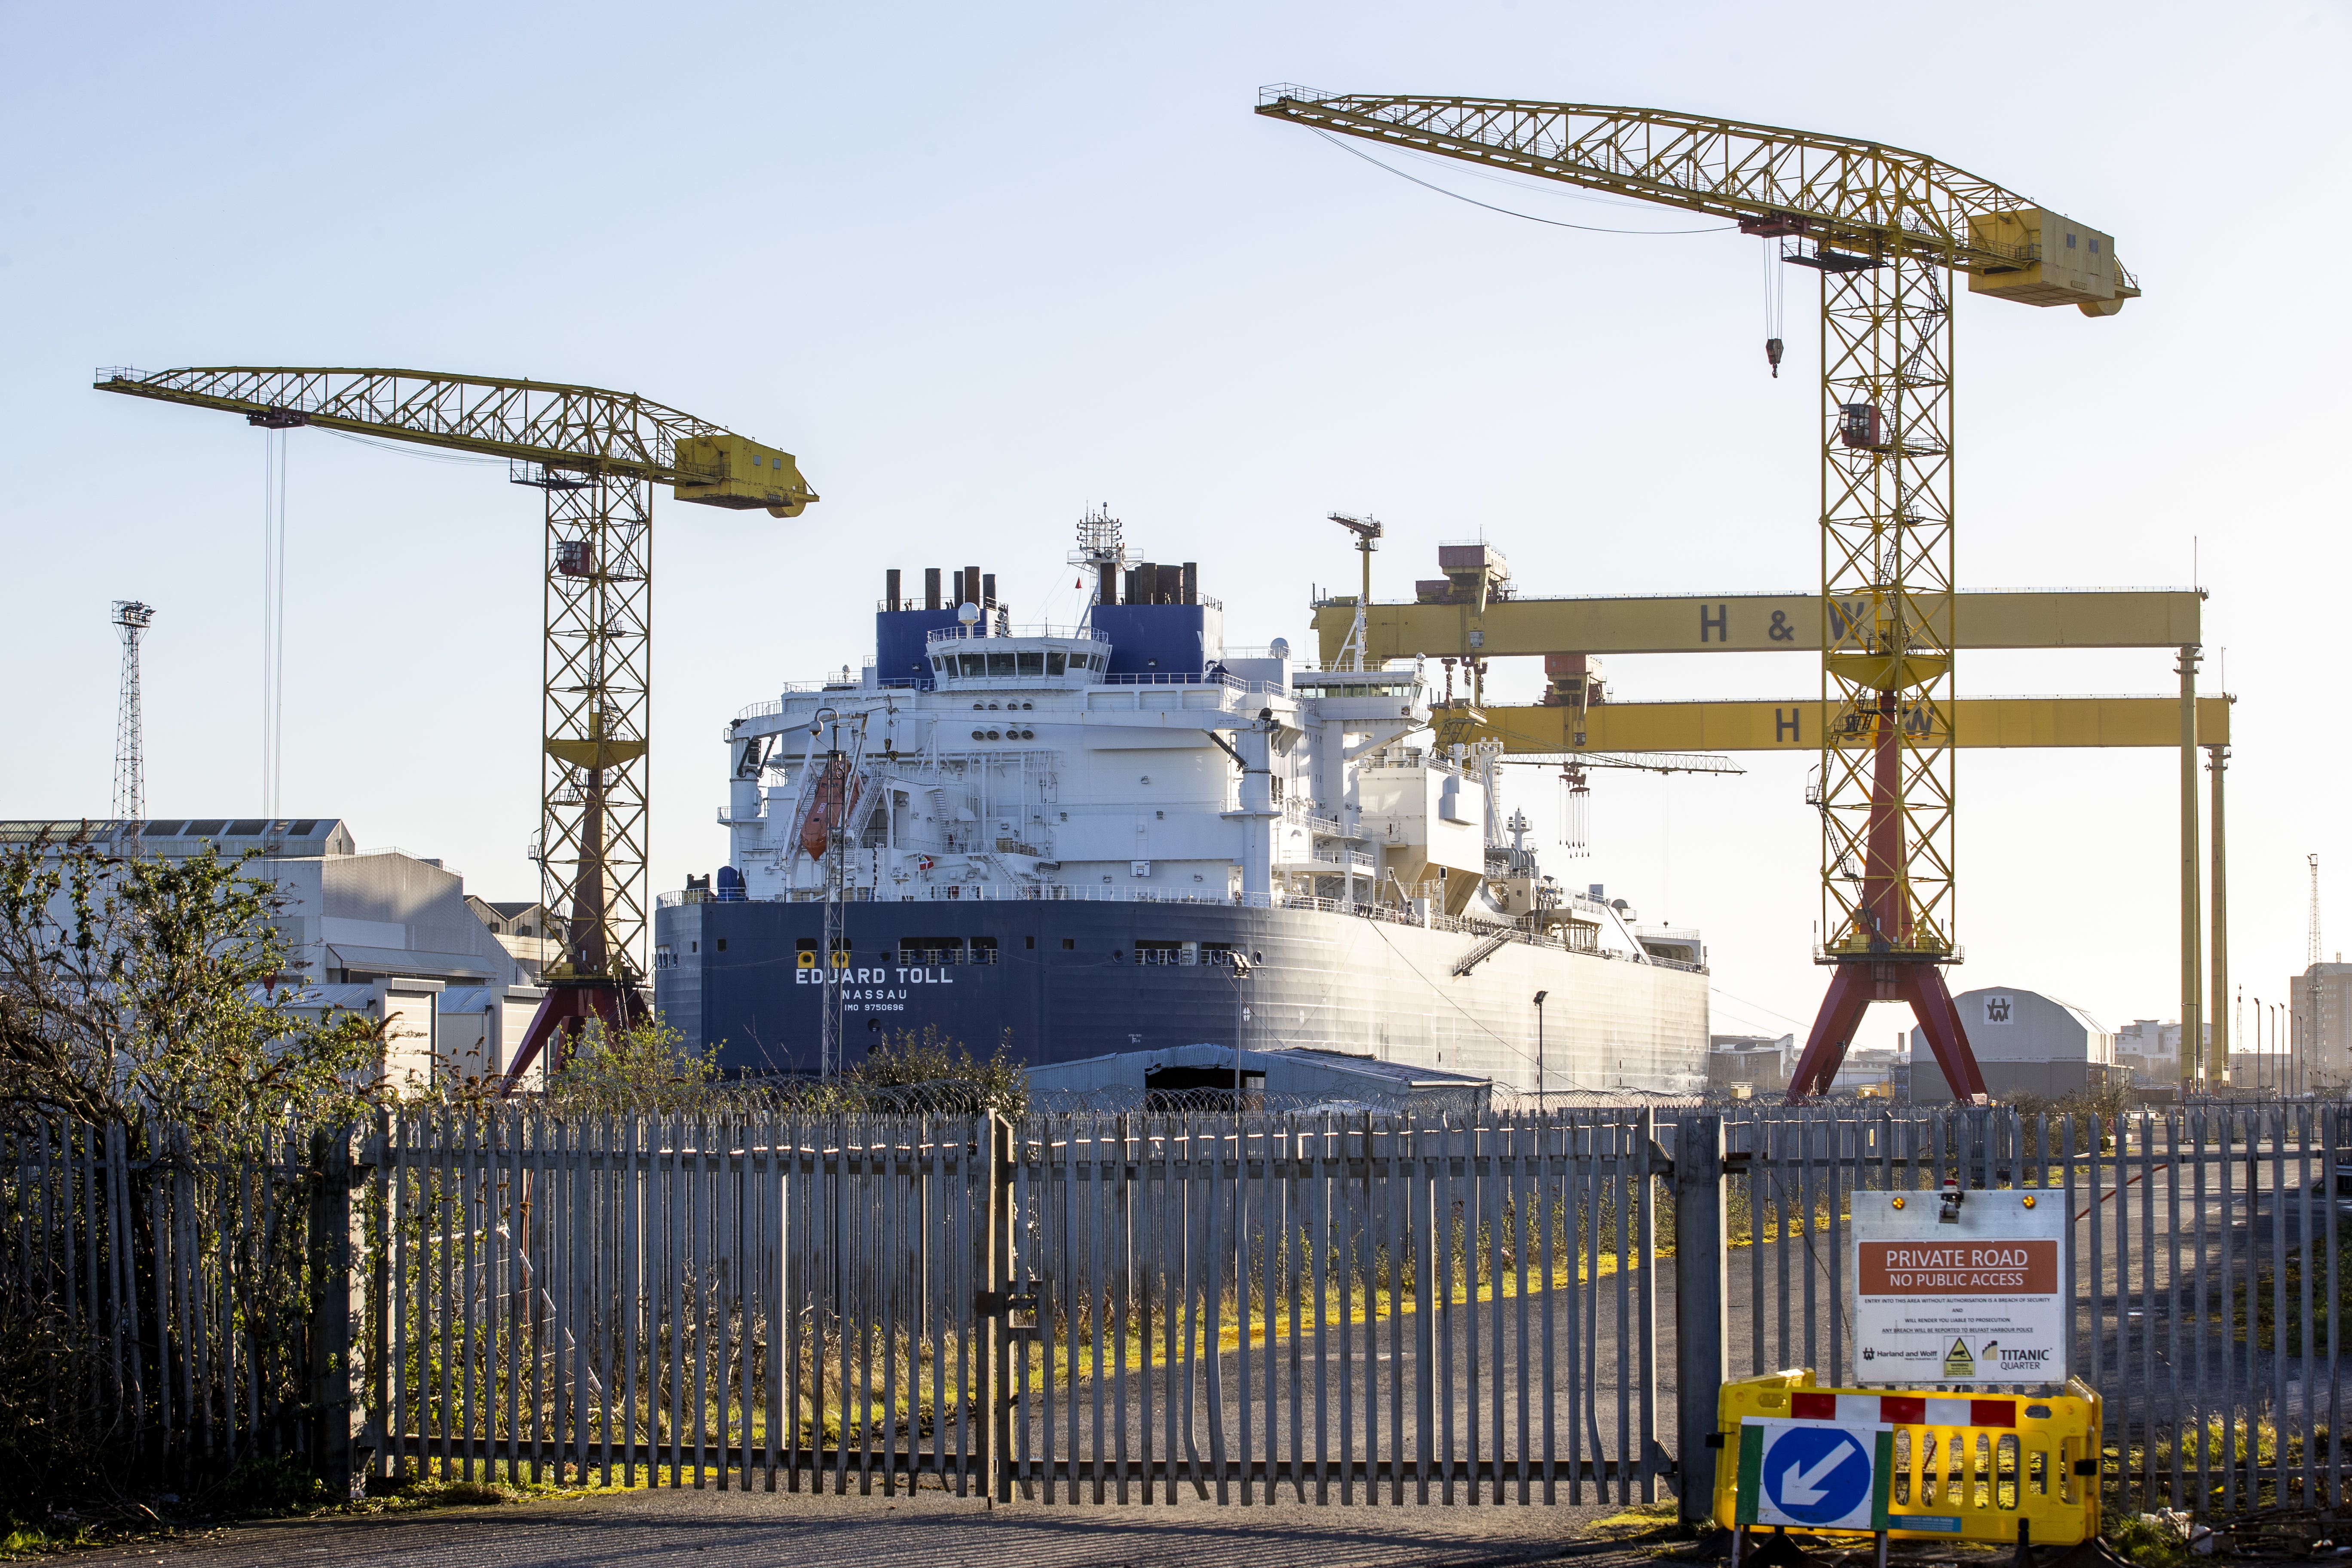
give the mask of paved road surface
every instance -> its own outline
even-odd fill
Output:
[[[1288,1504],[1244,1510],[1191,1503],[1152,1508],[1012,1506],[992,1510],[934,1492],[894,1499],[688,1490],[320,1521],[271,1521],[231,1528],[203,1538],[78,1556],[77,1564],[173,1563],[174,1568],[286,1568],[314,1562],[343,1568],[443,1564],[478,1568],[684,1562],[704,1568],[737,1563],[800,1568],[999,1568],[1005,1563],[1060,1568],[1386,1568],[1390,1565],[1512,1564],[1572,1559],[1581,1568],[1633,1568],[1645,1558],[1610,1542],[1580,1538],[1604,1511],[1587,1508],[1317,1508]]]

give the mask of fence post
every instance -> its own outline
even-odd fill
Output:
[[[1013,1400],[1007,1300],[1013,1292],[1013,1127],[1003,1117],[992,1111],[979,1121],[976,1131],[984,1142],[985,1213],[980,1259],[984,1284],[974,1308],[979,1342],[980,1415],[975,1435],[980,1449],[983,1497],[992,1503],[1012,1500],[1012,1406]]]
[[[365,1310],[365,1280],[353,1252],[353,1166],[351,1129],[313,1133],[310,1143],[311,1191],[308,1262],[310,1286],[309,1352],[311,1469],[336,1493],[348,1496],[363,1480],[366,1459],[357,1429],[364,1405],[356,1351],[358,1326]]]
[[[1678,1518],[1685,1523],[1706,1523],[1712,1512],[1717,1448],[1712,1446],[1717,1430],[1718,1394],[1727,1373],[1727,1301],[1724,1287],[1727,1237],[1723,1119],[1718,1113],[1683,1116],[1674,1154],[1675,1219],[1675,1301],[1677,1363]]]

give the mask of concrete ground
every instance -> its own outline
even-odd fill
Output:
[[[689,1562],[700,1568],[733,1563],[821,1568],[994,1568],[1004,1563],[1064,1568],[1386,1568],[1390,1565],[1514,1564],[1570,1560],[1582,1568],[1633,1568],[1647,1553],[1589,1533],[1612,1510],[1588,1507],[1318,1507],[1290,1502],[1244,1509],[1189,1501],[1152,1507],[1013,1505],[993,1510],[937,1491],[897,1498],[662,1489],[544,1501],[339,1519],[257,1521],[185,1538],[74,1555],[76,1564],[171,1563],[213,1568],[445,1564],[471,1568]]]

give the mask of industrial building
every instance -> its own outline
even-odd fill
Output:
[[[551,917],[543,903],[537,900],[493,901],[467,893],[465,901],[517,964],[518,977],[527,984],[536,984],[547,965],[560,955],[560,947],[551,931]]]
[[[1747,1035],[1710,1035],[1707,1062],[1707,1089],[1742,1099],[1780,1094],[1786,1090],[1789,1069],[1795,1058],[1796,1041],[1793,1033],[1775,1037]]]
[[[2163,1022],[2154,1019],[2137,1019],[2115,1031],[2116,1062],[2118,1072],[2135,1087],[2158,1088],[2178,1087],[2181,1074],[2181,1026],[2177,1022]],[[2210,1026],[2201,1032],[2210,1039]]]
[[[2343,963],[2339,952],[2336,962],[2315,963],[2289,982],[2292,1000],[2292,1038],[2305,1054],[2307,1079],[2310,1089],[2322,1093],[2337,1093],[2352,1087],[2352,965]]]
[[[273,883],[285,901],[277,920],[289,950],[286,973],[294,1007],[310,1012],[341,1009],[388,1019],[384,1071],[394,1081],[430,1081],[437,1075],[502,1071],[540,1000],[535,963],[527,968],[477,911],[460,876],[436,860],[393,849],[362,852],[341,819],[199,819],[0,821],[0,846],[62,845],[86,836],[113,851],[160,859],[190,859],[210,850],[229,863],[244,859],[248,874]]]
[[[2021,988],[1989,988],[1961,993],[1953,1001],[1983,1076],[1988,1092],[1997,1100],[2025,1093],[2053,1100],[2105,1083],[2116,1073],[2116,1038],[2086,1012],[2070,1004]],[[1920,1028],[1912,1030],[1910,1099],[1916,1102],[1937,1102],[1954,1098]]]
[[[1493,1083],[1486,1078],[1364,1055],[1314,1048],[1242,1049],[1238,1054],[1227,1045],[1204,1044],[1123,1052],[1030,1067],[1025,1073],[1033,1094],[1074,1096],[1092,1104],[1129,1103],[1141,1110],[1159,1104],[1199,1106],[1204,1098],[1230,1106],[1236,1079],[1244,1103],[1269,1099],[1294,1108],[1303,1102],[1329,1112],[1379,1110],[1478,1115],[1491,1109]]]

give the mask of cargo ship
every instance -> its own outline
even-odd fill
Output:
[[[1507,811],[1500,746],[1473,740],[1420,665],[1317,668],[1286,645],[1232,646],[1195,565],[1131,561],[1118,521],[1096,511],[1080,522],[1074,563],[1093,600],[1076,626],[1015,626],[987,572],[925,570],[920,593],[887,571],[870,658],[830,680],[793,685],[743,710],[726,730],[728,863],[656,900],[655,1004],[696,1047],[712,1047],[730,1075],[822,1077],[910,1029],[1038,1065],[1179,1047],[1309,1047],[1484,1078],[1518,1095],[1695,1091],[1705,1084],[1709,991],[1700,933],[1641,927],[1626,901],[1544,874],[1523,813]]]

